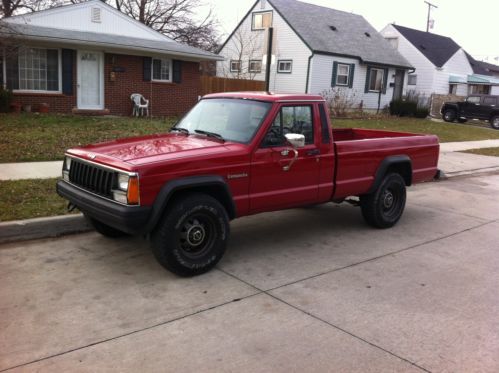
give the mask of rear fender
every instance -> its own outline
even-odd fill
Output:
[[[373,183],[367,193],[368,194],[375,192],[379,186],[386,175],[391,172],[395,172],[400,174],[404,179],[406,186],[410,186],[412,183],[412,162],[409,156],[405,155],[398,155],[385,158],[380,164],[376,172],[375,177]]]

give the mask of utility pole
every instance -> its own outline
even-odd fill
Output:
[[[427,1],[423,1],[428,5],[428,8],[427,21],[426,32],[429,32],[430,18],[431,9],[432,7],[437,8],[439,7]]]
[[[270,76],[272,57],[272,53],[273,31],[273,27],[269,27],[268,30],[268,37],[266,61],[266,67],[265,82],[266,92],[270,91]]]

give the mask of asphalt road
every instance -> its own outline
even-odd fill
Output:
[[[405,215],[397,226],[389,230],[376,230],[365,226],[357,208],[347,205],[327,205],[260,215],[234,221],[229,251],[216,269],[206,275],[189,279],[178,278],[163,270],[152,257],[147,242],[137,238],[113,240],[91,233],[0,246],[0,370],[60,372],[74,371],[187,372],[199,371],[272,372],[403,372],[408,371],[499,372],[499,177],[497,173],[476,177],[457,177],[447,181],[424,184],[410,189]]]

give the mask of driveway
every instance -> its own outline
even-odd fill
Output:
[[[206,275],[188,279],[178,278],[163,270],[154,260],[145,241],[139,238],[111,240],[92,233],[0,246],[0,371],[154,371],[169,372],[218,371],[257,372],[351,371],[395,372],[408,371],[499,372],[499,172],[477,177],[458,177],[442,182],[428,183],[410,189],[406,211],[400,223],[391,230],[373,230],[363,223],[357,207],[333,204],[260,215],[234,221],[229,251],[216,269]]]

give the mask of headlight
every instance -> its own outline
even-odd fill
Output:
[[[123,191],[127,191],[128,189],[129,179],[130,179],[129,175],[120,173],[119,175],[118,173],[118,189],[119,189]]]

